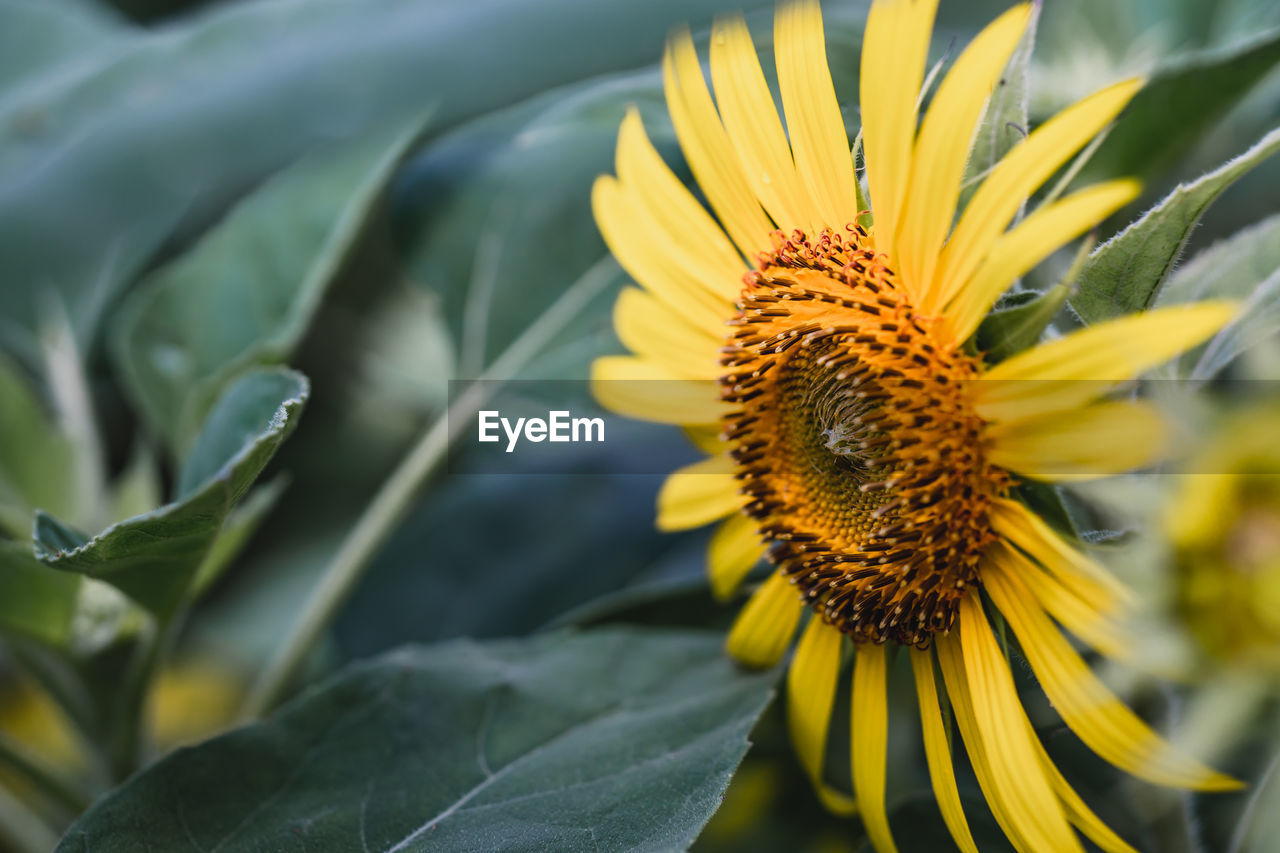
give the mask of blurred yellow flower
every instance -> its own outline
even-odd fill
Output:
[[[1028,197],[1117,115],[1142,84],[1131,80],[1097,92],[1036,129],[989,172],[957,219],[969,140],[1030,16],[1029,4],[1015,6],[987,27],[953,63],[917,129],[917,110],[937,0],[876,0],[866,23],[861,76],[862,132],[874,225],[859,227],[861,189],[826,61],[822,20],[816,1],[782,5],[775,18],[774,51],[784,116],[779,116],[744,21],[737,17],[718,20],[710,42],[711,95],[688,33],[673,36],[663,61],[667,103],[683,152],[716,218],[681,184],[654,149],[634,111],[620,127],[615,176],[600,177],[592,193],[595,218],[614,255],[644,289],[625,289],[614,312],[617,332],[633,355],[598,359],[592,372],[595,395],[621,414],[684,426],[709,457],[670,476],[659,497],[658,526],[682,530],[722,520],[710,544],[712,589],[726,597],[742,582],[766,548],[777,569],[751,596],[728,638],[728,651],[750,666],[777,664],[809,612],[788,673],[787,708],[795,749],[824,801],[835,810],[858,809],[877,851],[894,851],[885,804],[888,643],[909,649],[930,773],[945,823],[963,851],[976,849],[961,806],[940,701],[949,701],[980,785],[1001,827],[1020,851],[1082,850],[1073,826],[1106,850],[1131,849],[1088,809],[1049,760],[1026,716],[983,600],[1011,626],[1051,702],[1076,734],[1107,761],[1155,783],[1210,791],[1236,783],[1171,749],[1096,678],[1056,623],[1103,653],[1116,656],[1127,644],[1115,622],[1129,593],[1099,565],[1067,544],[1009,492],[1015,476],[1051,481],[1120,472],[1152,461],[1163,446],[1164,422],[1143,404],[1102,399],[1112,388],[1214,334],[1237,309],[1221,303],[1170,308],[1099,324],[991,365],[965,347],[983,317],[1013,280],[1138,195],[1127,179],[1090,187],[1046,205],[1009,229]],[[853,800],[826,785],[823,765],[841,661],[851,648],[854,662],[851,728]]]
[[[1275,439],[1280,432],[1280,408],[1272,407],[1239,412],[1215,437],[1210,445],[1187,466],[1192,471],[1168,513],[1165,526],[1174,548],[1177,609],[1204,656],[1215,666],[1254,668],[1280,676],[1280,447]]]

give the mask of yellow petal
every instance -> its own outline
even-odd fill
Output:
[[[885,804],[886,765],[888,736],[887,686],[887,667],[883,645],[863,643],[855,646],[856,650],[851,705],[851,750],[853,783],[858,807],[868,837],[878,853],[897,853],[890,831]]]
[[[788,727],[797,756],[816,789],[820,791],[828,787],[822,781],[823,763],[843,648],[843,635],[836,629],[815,616],[808,623],[797,646],[787,677],[787,711]],[[837,795],[836,800],[847,814],[853,802]]]
[[[1113,612],[1122,604],[1130,604],[1136,600],[1135,594],[1117,579],[1113,574],[1083,553],[1068,544],[1032,511],[1019,502],[1005,499],[995,499],[988,509],[989,520],[995,532],[1024,552],[1047,570],[1068,589],[1105,612]]]
[[[686,426],[683,431],[692,444],[708,455],[716,455],[728,452],[732,446],[720,437],[721,427],[717,426]]]
[[[724,371],[719,365],[719,350],[724,343],[724,337],[715,337],[706,330],[689,324],[680,313],[655,298],[649,292],[628,286],[620,292],[613,313],[614,328],[620,340],[630,351],[647,360],[660,364],[675,374],[692,379],[716,380]]]
[[[799,0],[779,5],[776,13],[774,45],[779,86],[797,173],[814,204],[821,223],[839,233],[857,218],[857,193],[848,138],[827,63],[822,17],[817,0]]]
[[[742,171],[735,151],[722,124],[710,94],[690,36],[682,29],[671,38],[663,61],[664,87],[668,108],[683,153],[702,191],[725,228],[744,255],[753,261],[756,253],[769,250],[772,245],[770,234],[773,228]]]
[[[938,254],[952,222],[976,125],[988,99],[1025,30],[1030,16],[1031,4],[1023,3],[1011,8],[984,29],[961,54],[937,90],[921,127],[914,151],[909,195],[905,204],[897,250],[901,275],[922,295],[917,307],[925,314],[938,314],[931,285]]]
[[[998,298],[1012,283],[1058,248],[1077,237],[1138,196],[1142,186],[1133,180],[1118,180],[1097,185],[1078,192],[1037,211],[995,242],[989,255],[970,280],[959,288],[948,307],[948,312],[955,340],[965,340],[970,336]]]
[[[797,590],[780,571],[770,576],[753,594],[737,618],[726,639],[726,652],[747,666],[768,667],[775,665],[786,651],[804,608]]]
[[[989,420],[998,421],[1052,412],[1073,410],[1113,390],[1118,384],[1135,377],[1209,338],[1235,316],[1239,309],[1238,303],[1218,301],[1172,306],[1095,324],[1018,354],[990,368],[974,387],[976,411]]]
[[[765,547],[756,529],[756,522],[741,513],[736,513],[720,524],[710,539],[708,550],[708,568],[711,587],[714,595],[719,599],[724,600],[731,596],[764,555]]]
[[[615,179],[609,176],[600,176],[593,185],[592,204],[595,221],[611,251],[621,265],[636,281],[673,310],[682,313],[694,325],[710,332],[723,332],[724,322],[733,315],[732,300],[724,296],[726,283],[713,284],[693,271],[702,265],[685,250],[667,240],[647,209]]]
[[[988,549],[984,556],[983,571],[988,560],[1001,562],[1007,572],[1019,576],[1042,607],[1073,634],[1107,657],[1123,660],[1129,658],[1138,641],[1111,617],[1114,607],[1108,608],[1108,598],[1092,602],[1069,589],[1026,556],[1005,544],[1000,543]]]
[[[939,644],[940,661],[948,657],[943,648],[959,645],[962,673],[944,663],[943,670],[948,689],[955,696],[954,680],[961,677],[967,686],[980,743],[991,766],[991,781],[1015,830],[1014,844],[1032,851],[1083,851],[1067,820],[1062,805],[1052,789],[1029,733],[1023,724],[1024,714],[1009,668],[976,597],[970,594],[961,600],[958,618],[959,638],[948,637]]]
[[[729,239],[701,205],[671,171],[654,148],[646,134],[638,111],[632,106],[622,122],[617,143],[616,164],[618,177],[660,229],[665,239],[682,251],[686,262],[695,264],[691,271],[727,302],[732,302],[742,291],[742,277],[747,267]]]
[[[921,716],[922,731],[927,762],[934,793],[945,823],[962,853],[978,853],[966,820],[956,781],[948,737],[941,715],[933,666],[932,652],[909,648]]]
[[[1239,783],[1176,751],[1119,701],[1094,674],[1043,612],[1026,586],[997,562],[984,576],[984,586],[1018,638],[1019,643],[1050,702],[1075,734],[1102,758],[1136,776],[1158,784],[1201,790],[1230,790],[1240,787]]]
[[[756,196],[784,233],[796,228],[810,231],[818,223],[818,212],[798,178],[785,132],[766,82],[749,32],[741,16],[735,15],[717,19],[713,26],[710,57],[711,73],[716,99],[728,138],[737,152],[742,171]]]
[[[1033,132],[1005,156],[978,188],[963,213],[941,256],[937,273],[943,302],[948,301],[985,259],[989,251],[1026,199],[1063,164],[1117,115],[1143,84],[1139,79],[1113,85],[1065,109]]]
[[[655,362],[628,356],[609,356],[596,359],[591,366],[591,391],[598,401],[611,410],[634,418],[664,423],[708,425],[718,424],[727,407],[719,399],[717,384],[711,381],[688,379]]]
[[[1027,853],[1028,847],[1010,813],[1009,805],[1002,796],[1002,789],[996,786],[994,769],[986,751],[978,726],[972,698],[966,679],[959,639],[954,635],[938,638],[935,646],[936,654],[953,710],[969,759],[987,803],[999,825],[1020,853]]]
[[[860,101],[864,152],[871,203],[873,207],[876,249],[896,259],[896,239],[913,169],[913,146],[916,129],[916,104],[922,84],[937,0],[875,0],[869,12],[863,40],[860,82]]]
[[[1148,465],[1163,455],[1168,447],[1168,431],[1161,413],[1152,404],[1136,401],[1103,401],[1072,412],[1056,412],[1038,417],[1006,422],[990,427],[987,433],[988,461],[1021,475],[1044,481],[1078,480],[1112,475]]]
[[[1084,802],[1057,768],[1043,746],[1036,737],[1029,720],[1024,717],[1032,742],[1036,745],[1044,769],[1056,794],[1062,802],[1070,822],[1107,853],[1137,853],[1137,851],[1110,829]]]
[[[738,511],[744,501],[738,490],[740,483],[735,477],[736,465],[726,454],[708,458],[681,468],[668,475],[659,493],[657,501],[657,527],[665,531],[683,530],[703,526]]]

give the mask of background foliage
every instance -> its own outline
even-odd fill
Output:
[[[449,380],[583,377],[592,356],[619,350],[608,318],[622,275],[597,235],[588,204],[590,181],[611,167],[618,123],[631,103],[670,163],[681,169],[656,65],[667,31],[686,21],[703,40],[713,14],[745,7],[761,48],[770,42],[771,5],[730,0],[599,3],[588,0],[242,0],[235,2],[0,0],[0,615],[0,847],[47,849],[71,825],[60,849],[247,849],[551,847],[753,849],[859,849],[860,825],[821,812],[786,747],[778,711],[764,712],[778,673],[740,673],[719,657],[718,633],[732,609],[713,602],[702,579],[704,534],[657,534],[651,512],[660,477],[621,473],[636,441],[679,459],[683,436],[648,432],[580,452],[562,474],[438,475],[402,518],[305,660],[308,688],[276,715],[220,737],[253,678],[286,640],[331,560],[397,462],[457,404]],[[1020,129],[1115,78],[1142,72],[1151,80],[1075,180],[1139,174],[1147,192],[1100,231],[1101,246],[1060,289],[1072,253],[1046,261],[983,327],[989,340],[1025,347],[1052,321],[1063,327],[1168,300],[1251,294],[1264,307],[1176,369],[1206,379],[1280,328],[1274,300],[1280,160],[1280,7],[1265,0],[1045,0],[1034,50],[1021,51],[985,125],[980,160],[1016,144]],[[1174,798],[1119,779],[1040,713],[1050,751],[1102,816],[1143,850],[1242,850],[1264,835],[1273,780],[1239,796]],[[893,720],[891,817],[904,850],[946,848],[910,719]],[[849,126],[855,129],[858,58],[867,0],[827,2],[828,55]],[[942,2],[935,59],[1008,6],[1007,2]],[[1223,756],[1231,771],[1256,782],[1275,750],[1264,713]],[[970,778],[964,788],[982,850],[1006,849]],[[1138,685],[1139,708],[1175,718],[1182,696]],[[755,747],[705,834],[748,742]]]

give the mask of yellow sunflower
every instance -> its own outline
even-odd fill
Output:
[[[1011,495],[1018,477],[1048,481],[1120,471],[1147,463],[1162,444],[1162,421],[1140,403],[1102,399],[1111,389],[1208,337],[1234,313],[1228,304],[1203,304],[1150,312],[1077,331],[991,366],[967,345],[982,318],[1013,280],[1136,196],[1139,187],[1127,179],[1094,186],[1044,206],[1009,228],[1026,199],[1121,111],[1141,82],[1122,82],[1083,100],[1033,131],[995,166],[956,216],[970,145],[987,100],[1026,28],[1031,7],[1016,6],[987,27],[955,61],[919,122],[916,115],[937,0],[876,0],[869,13],[862,53],[861,114],[870,214],[868,218],[826,59],[821,15],[815,1],[778,7],[773,50],[784,113],[779,116],[747,28],[739,16],[716,22],[710,44],[711,95],[689,34],[673,36],[663,61],[667,104],[681,147],[714,218],[662,162],[634,112],[621,125],[614,176],[601,176],[593,190],[594,214],[611,251],[640,285],[621,293],[614,316],[618,335],[633,355],[598,359],[592,368],[594,391],[606,406],[632,417],[683,425],[709,458],[671,474],[659,495],[658,526],[689,529],[723,519],[710,541],[709,568],[713,590],[727,597],[766,551],[776,570],[750,597],[729,635],[727,649],[747,665],[775,665],[801,631],[787,678],[788,719],[798,756],[829,807],[857,808],[878,851],[893,851],[885,804],[888,660],[885,644],[907,648],[915,675],[928,769],[945,822],[962,850],[975,850],[961,807],[941,702],[949,701],[971,764],[997,821],[1020,851],[1082,850],[1073,825],[1106,850],[1131,849],[1090,812],[1049,760],[1020,703],[1010,668],[987,614],[995,610],[1010,627],[1049,699],[1073,731],[1105,760],[1155,783],[1206,790],[1232,788],[1235,782],[1174,751],[1098,681],[1061,628],[1108,656],[1126,649],[1116,619],[1129,593]],[[852,801],[823,782],[823,762],[842,659],[852,657]]]
[[[1280,408],[1274,404],[1247,409],[1231,417],[1189,466],[1191,472],[1162,521],[1173,549],[1176,610],[1195,639],[1209,670],[1240,669],[1273,679],[1280,674],[1280,449],[1275,442],[1280,426]]]

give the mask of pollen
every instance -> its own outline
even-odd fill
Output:
[[[734,407],[724,423],[747,513],[756,520],[772,559],[825,620],[859,642],[896,642],[923,648],[953,625],[961,598],[978,584],[978,557],[995,538],[987,519],[988,503],[1012,484],[1006,473],[983,458],[984,421],[973,411],[970,393],[981,368],[976,358],[950,345],[935,320],[916,313],[894,274],[869,247],[865,232],[854,226],[846,238],[827,230],[813,240],[796,231],[789,239],[775,234],[775,247],[748,276],[722,359],[721,396]]]

